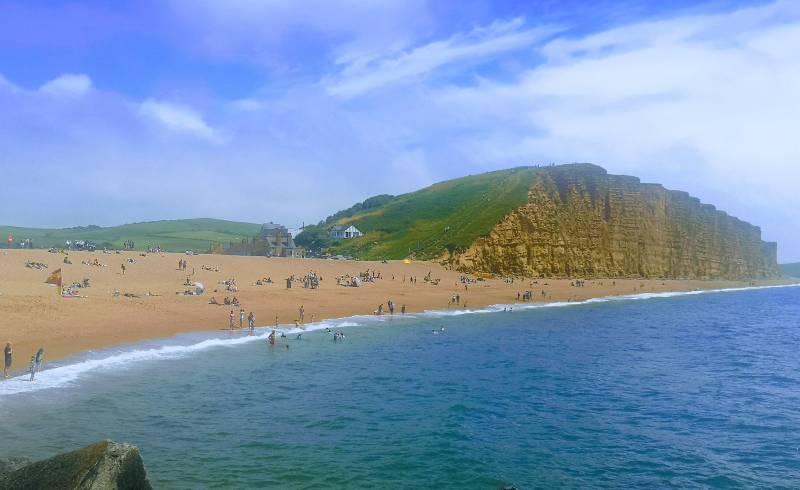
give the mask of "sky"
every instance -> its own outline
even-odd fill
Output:
[[[148,220],[207,217],[256,222],[278,221],[292,227],[315,221],[375,194],[408,192],[445,179],[521,165],[586,162],[689,193],[761,228],[764,240],[778,241],[780,262],[800,261],[800,48],[800,1],[644,1],[298,0],[20,1],[2,0],[0,12],[0,223],[23,226],[111,225]]]

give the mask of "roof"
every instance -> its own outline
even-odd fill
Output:
[[[351,224],[347,225],[336,225],[331,228],[331,231],[344,231],[350,228],[355,228],[355,226]]]

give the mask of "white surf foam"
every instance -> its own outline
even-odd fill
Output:
[[[26,374],[0,382],[0,397],[73,385],[83,377],[93,372],[110,371],[142,362],[180,358],[212,348],[225,348],[258,341],[265,341],[272,327],[259,327],[255,336],[220,337],[218,333],[214,337],[188,344],[171,344],[148,348],[141,348],[141,343],[130,350],[119,352],[108,350],[97,353],[91,358],[60,365],[56,364],[37,374],[33,382],[28,381],[30,376]],[[642,300],[680,296],[715,293],[722,293],[774,288],[799,287],[800,283],[787,285],[759,286],[677,292],[645,293],[603,297],[571,302],[495,304],[485,308],[456,310],[430,310],[420,314],[414,314],[390,316],[359,315],[350,317],[320,321],[300,327],[281,325],[276,329],[287,334],[301,333],[329,329],[337,329],[361,326],[375,322],[382,322],[392,319],[416,319],[428,317],[450,317],[473,314],[497,313],[506,310],[528,310],[542,308],[553,308],[619,301]],[[174,338],[168,342],[175,342]]]

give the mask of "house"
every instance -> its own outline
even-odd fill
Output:
[[[249,239],[244,239],[239,243],[231,242],[225,249],[225,254],[232,255],[264,256],[273,257],[296,257],[301,255],[301,251],[295,244],[292,235],[285,226],[269,222],[262,225],[260,232],[256,237]]]
[[[352,225],[337,225],[332,227],[330,231],[330,237],[335,240],[355,238],[362,236],[362,232]]]

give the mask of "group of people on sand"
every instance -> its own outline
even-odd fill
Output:
[[[255,317],[254,312],[250,311],[246,318],[249,332],[250,336],[254,334],[255,326]],[[235,310],[231,309],[229,315],[229,330],[233,330],[236,328],[235,323]],[[239,316],[239,322],[238,329],[244,329],[245,314],[245,310],[242,308],[240,308],[238,318]]]
[[[388,309],[390,315],[394,315],[396,307],[396,304],[390,299],[386,302]],[[384,309],[383,304],[379,304],[377,309],[372,313],[379,316],[384,314]],[[402,304],[400,310],[401,314],[406,314],[406,304]]]
[[[40,372],[44,367],[44,348],[40,346],[35,355],[31,357],[30,365],[29,369],[30,375],[29,381],[33,381],[35,377],[36,373]],[[7,342],[4,349],[4,379],[8,379],[10,375],[9,372],[11,369],[13,362],[13,348],[11,342]]]

